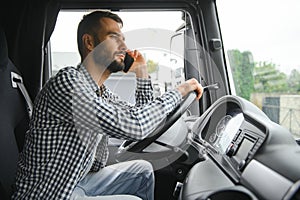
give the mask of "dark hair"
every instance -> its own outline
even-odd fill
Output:
[[[121,26],[123,26],[123,22],[121,18],[118,15],[108,11],[95,11],[85,15],[84,15],[78,26],[77,33],[77,43],[79,52],[81,57],[83,56],[83,47],[82,36],[87,33],[91,35],[96,39],[97,39],[97,33],[101,28],[100,23],[100,19],[103,18],[110,18],[121,24]]]

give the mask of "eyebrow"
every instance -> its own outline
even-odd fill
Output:
[[[125,40],[125,38],[123,34],[117,32],[111,31],[107,33],[109,34],[107,35],[116,35],[122,38],[124,42]]]

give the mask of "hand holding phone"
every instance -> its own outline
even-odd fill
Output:
[[[125,73],[128,72],[134,61],[134,57],[133,59],[126,51],[126,53],[124,61],[125,66],[123,70]]]
[[[146,62],[142,55],[139,51],[135,50],[131,51],[126,52],[124,60],[124,65],[125,65],[123,70],[125,73],[129,71],[135,73],[136,77],[139,78],[149,78],[149,76]]]

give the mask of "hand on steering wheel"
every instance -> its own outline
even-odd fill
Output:
[[[143,152],[143,150],[155,141],[164,133],[176,122],[192,103],[197,97],[197,93],[194,91],[188,93],[172,112],[166,117],[167,118],[160,123],[154,131],[145,138],[143,140],[135,142],[130,142],[126,141],[120,146],[118,151],[116,154],[116,159],[119,161],[124,161],[130,159],[134,156],[138,155]]]

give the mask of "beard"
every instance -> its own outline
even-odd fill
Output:
[[[118,54],[124,53],[120,51],[115,52],[112,56],[111,53],[111,52],[106,49],[109,49],[105,46],[105,42],[102,43],[98,44],[94,50],[93,49],[92,55],[95,62],[96,63],[100,66],[103,66],[107,68],[111,73],[115,73],[123,70],[125,66],[124,61],[121,59],[114,59],[114,57]]]
[[[107,69],[112,73],[115,73],[123,70],[125,66],[124,62],[115,60],[114,60],[108,65]]]

